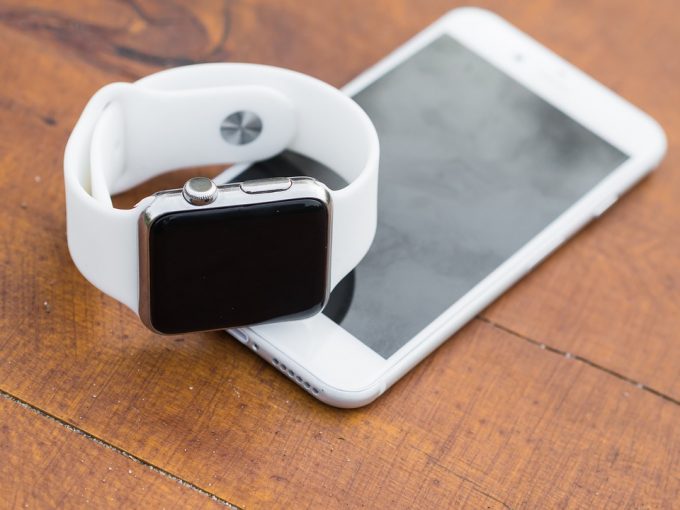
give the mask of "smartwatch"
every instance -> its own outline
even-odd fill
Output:
[[[64,161],[68,249],[77,268],[93,285],[136,312],[147,327],[160,334],[174,334],[228,328],[258,323],[302,319],[321,312],[333,287],[358,264],[371,246],[376,230],[379,145],[376,130],[365,112],[351,99],[332,86],[304,74],[275,67],[250,64],[218,63],[186,66],[156,73],[133,83],[112,83],[99,90],[88,102],[66,145]],[[226,163],[247,163],[271,158],[287,148],[328,166],[349,184],[337,191],[310,177],[274,178],[219,185],[207,178],[191,178],[182,189],[160,191],[127,210],[114,208],[110,197],[159,174],[178,168]]]

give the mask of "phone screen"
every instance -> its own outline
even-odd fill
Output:
[[[449,36],[444,34],[354,96],[376,125],[381,145],[378,226],[375,241],[364,259],[352,274],[336,288],[324,313],[385,359],[390,356],[547,226],[629,157],[572,119]],[[342,187],[325,168],[300,156],[288,154],[254,166],[246,178],[273,175],[312,175],[331,186]]]

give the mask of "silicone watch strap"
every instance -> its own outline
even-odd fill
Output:
[[[111,195],[124,191],[154,176],[176,168],[223,163],[250,162],[269,158],[287,148],[317,160],[335,171],[351,184],[331,193],[332,217],[331,289],[358,264],[370,247],[376,229],[379,147],[377,135],[369,118],[357,104],[334,87],[301,73],[269,66],[225,63],[188,66],[159,72],[132,84],[116,83],[104,87],[92,97],[79,119],[67,144],[64,161],[67,215],[67,234],[70,253],[78,269],[96,287],[138,313],[139,295],[139,252],[137,223],[140,215],[153,198],[149,196],[130,210],[115,209],[111,203]],[[221,137],[219,127],[222,120],[234,111],[252,111],[262,119],[262,134],[251,143],[239,146],[226,143]]]

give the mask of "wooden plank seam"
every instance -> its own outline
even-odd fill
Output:
[[[641,390],[652,394],[676,405],[680,405],[680,400],[676,399],[613,370],[607,368],[584,357],[552,347],[546,343],[533,339],[514,331],[483,316],[477,316],[475,319],[485,323],[504,332],[514,336],[549,352],[563,356],[568,359],[576,360],[630,384]]]
[[[94,442],[98,445],[113,451],[152,471],[170,479],[175,482],[185,487],[195,491],[232,510],[240,510],[239,507],[220,497],[192,483],[138,457],[106,441],[91,434],[84,430],[74,426],[63,420],[39,408],[0,389],[0,397],[4,398],[31,411],[36,414],[42,417],[58,424],[71,432],[78,434]]]

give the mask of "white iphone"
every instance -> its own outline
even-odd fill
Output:
[[[260,325],[231,331],[233,335],[319,400],[338,407],[357,407],[370,403],[585,224],[598,216],[661,161],[667,147],[663,131],[654,120],[491,12],[464,7],[452,11],[344,87],[366,111],[376,125],[381,145],[378,228],[373,247],[354,272],[336,288],[324,313],[302,321]],[[253,167],[229,169],[223,176],[240,179],[280,174],[320,176],[329,183],[328,170],[297,155],[287,154]]]

